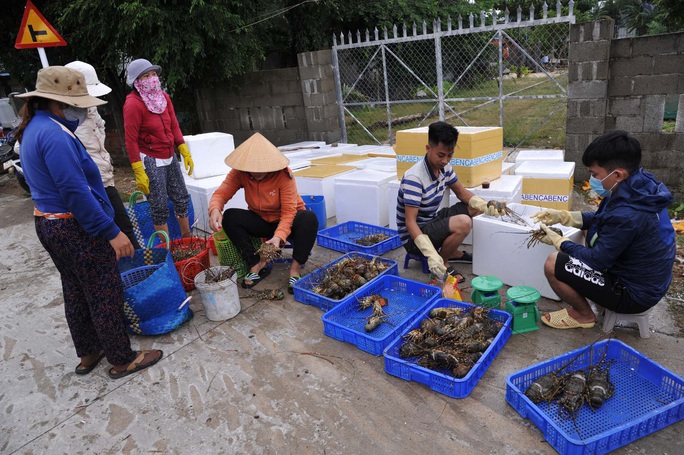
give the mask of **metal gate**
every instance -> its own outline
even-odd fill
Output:
[[[379,31],[334,36],[332,54],[343,142],[393,144],[396,130],[426,125],[437,120],[446,120],[456,126],[503,126],[505,145],[519,147],[524,143],[540,147],[565,146],[565,125],[569,26],[574,22],[573,3],[569,0],[567,15],[563,15],[561,2],[556,3],[556,17],[549,17],[545,3],[541,18],[535,19],[534,7],[526,20],[519,7],[516,20],[511,20],[507,10],[501,18],[497,12],[481,12],[479,18],[471,15],[464,21],[460,16],[454,25],[449,18],[444,31],[440,19],[433,22],[431,34],[425,22],[419,30],[414,23],[411,29],[394,26],[390,33],[384,28],[381,38]]]

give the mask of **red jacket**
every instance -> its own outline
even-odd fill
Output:
[[[160,114],[154,114],[148,110],[138,92],[134,89],[127,97],[123,109],[126,147],[130,162],[133,163],[141,160],[140,156],[141,152],[148,156],[163,159],[170,158],[173,154],[176,147],[184,143],[184,139],[178,123],[173,105],[169,96],[164,92],[167,102],[167,109]]]
[[[289,169],[289,167],[280,171],[273,172],[261,181],[254,180],[249,173],[233,169],[229,172],[224,181],[214,193],[211,198],[209,205],[209,214],[215,208],[222,212],[224,206],[235,194],[241,188],[245,189],[245,199],[250,210],[256,213],[267,222],[279,222],[274,235],[285,241],[290,234],[296,211],[305,210],[305,205],[302,199],[298,194],[295,181]]]

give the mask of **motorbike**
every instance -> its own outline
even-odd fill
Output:
[[[21,188],[25,191],[30,194],[30,188],[24,176],[23,169],[22,170],[16,140],[13,136],[12,132],[8,133],[0,146],[0,163],[2,166],[2,173],[7,173],[14,176],[17,180]]]

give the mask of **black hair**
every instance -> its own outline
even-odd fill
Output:
[[[601,135],[594,139],[584,152],[582,159],[583,164],[588,167],[595,164],[610,171],[620,168],[624,168],[631,174],[639,168],[641,161],[641,147],[639,142],[627,132],[622,130],[615,130]]]
[[[456,128],[443,121],[438,121],[429,125],[428,132],[428,144],[435,147],[441,143],[448,148],[452,149],[455,147],[459,133]]]

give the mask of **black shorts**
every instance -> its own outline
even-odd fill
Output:
[[[608,272],[597,272],[579,260],[574,258],[563,252],[558,252],[554,272],[556,279],[570,286],[581,295],[602,307],[618,313],[627,314],[636,314],[649,310],[633,300],[619,278]]]
[[[428,235],[434,247],[438,250],[446,239],[451,233],[449,226],[449,218],[458,215],[469,215],[468,205],[462,202],[458,202],[450,207],[439,210],[429,222],[419,227],[422,233]],[[411,238],[404,246],[407,252],[411,254],[422,254]]]

